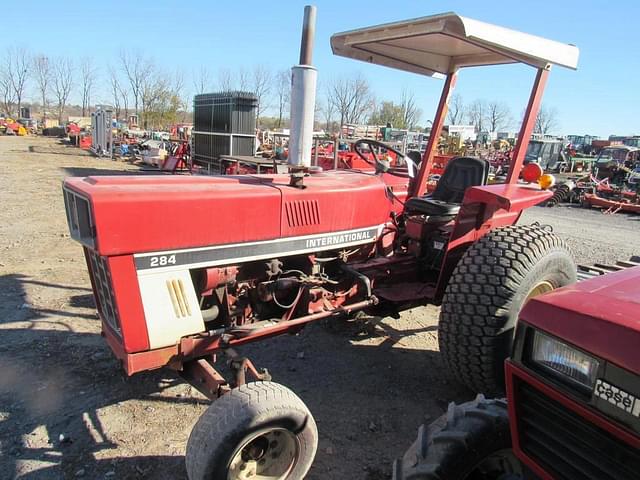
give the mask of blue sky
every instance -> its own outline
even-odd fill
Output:
[[[553,68],[543,102],[559,111],[559,134],[639,134],[640,34],[640,2],[633,0],[611,2],[586,0],[490,1],[451,0],[447,1],[350,1],[318,0],[317,38],[314,62],[318,69],[321,85],[336,77],[361,72],[369,81],[378,99],[398,100],[403,87],[414,92],[423,111],[422,124],[432,117],[442,85],[441,81],[332,56],[329,44],[331,34],[346,30],[453,10],[462,15],[576,45],[580,48],[579,71]],[[275,70],[288,68],[297,61],[304,2],[286,1],[154,1],[56,2],[35,0],[3,8],[4,44],[11,44],[12,32],[33,52],[41,52],[51,56],[94,57],[95,63],[106,71],[107,64],[116,62],[118,51],[123,48],[138,49],[169,70],[184,68],[187,88],[192,88],[191,74],[205,64],[214,72],[221,68],[251,67],[257,64],[268,64]],[[456,90],[467,103],[477,99],[506,101],[516,119],[521,117],[534,73],[532,68],[520,66],[503,66],[481,69],[466,69],[461,72]],[[110,100],[104,84],[94,99]]]

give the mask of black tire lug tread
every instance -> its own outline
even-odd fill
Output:
[[[407,451],[402,459],[398,459],[394,462],[393,473],[393,480],[457,480],[461,478],[460,471],[469,465],[464,465],[465,460],[475,463],[474,455],[487,454],[511,446],[510,434],[506,399],[487,400],[481,394],[475,400],[455,406],[456,416],[455,426],[450,424],[447,412],[429,425],[421,425],[415,442]],[[415,454],[421,450],[426,450],[427,453],[425,457]]]
[[[501,374],[496,373],[497,363],[502,361],[497,353],[501,348],[500,336],[510,318],[512,301],[520,302],[518,292],[520,286],[534,266],[548,255],[563,255],[565,260],[564,266],[571,262],[573,266],[569,282],[575,281],[575,266],[572,262],[570,253],[564,241],[548,230],[538,226],[517,225],[494,229],[468,248],[453,272],[443,298],[438,333],[441,355],[450,372],[473,390],[490,393],[501,393],[504,387]]]

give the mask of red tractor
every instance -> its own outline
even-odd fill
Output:
[[[335,54],[445,80],[430,139],[418,172],[413,176],[409,161],[395,167],[375,152],[390,150],[397,159],[403,155],[373,139],[356,142],[355,150],[367,162],[372,153],[376,169],[323,172],[294,163],[290,174],[230,176],[134,176],[67,178],[63,184],[70,235],[83,245],[104,337],[128,374],[165,367],[173,369],[214,401],[194,427],[187,446],[186,460],[189,479],[303,478],[314,458],[318,433],[311,413],[292,391],[271,381],[271,376],[237,353],[237,346],[296,331],[311,322],[328,318],[344,319],[360,311],[383,316],[428,303],[443,305],[439,327],[440,349],[448,367],[468,386],[490,393],[503,389],[503,363],[510,350],[519,310],[529,297],[575,282],[576,267],[563,241],[542,225],[516,225],[523,210],[550,198],[551,192],[518,179],[551,64],[577,68],[578,48],[447,13],[337,34],[330,39]],[[424,195],[458,69],[462,68],[522,62],[537,72],[506,183],[487,185],[488,161],[463,156],[450,161],[432,194]],[[311,151],[312,113],[308,139],[292,137],[291,152]],[[297,69],[314,70],[307,55],[293,71],[295,91]],[[217,368],[224,358],[233,372],[226,379]],[[292,99],[292,125],[300,119],[299,104]]]
[[[638,478],[640,470],[640,295],[640,266],[587,280],[532,299],[521,312],[515,336],[512,355],[505,363],[507,399],[489,400],[482,396],[462,405],[450,404],[447,413],[430,425],[421,427],[416,441],[394,468],[394,480],[461,480],[465,479],[506,480],[542,479],[547,480],[632,480]]]

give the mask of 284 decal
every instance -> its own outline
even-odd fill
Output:
[[[159,267],[171,265],[176,265],[176,258],[175,254],[172,255],[162,255],[158,256],[150,257],[150,267]]]

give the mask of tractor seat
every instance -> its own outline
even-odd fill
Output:
[[[455,157],[449,161],[434,191],[430,195],[410,198],[405,205],[405,212],[439,216],[453,216],[458,213],[467,188],[474,186],[481,186],[487,183],[489,168],[488,160],[472,157]]]

